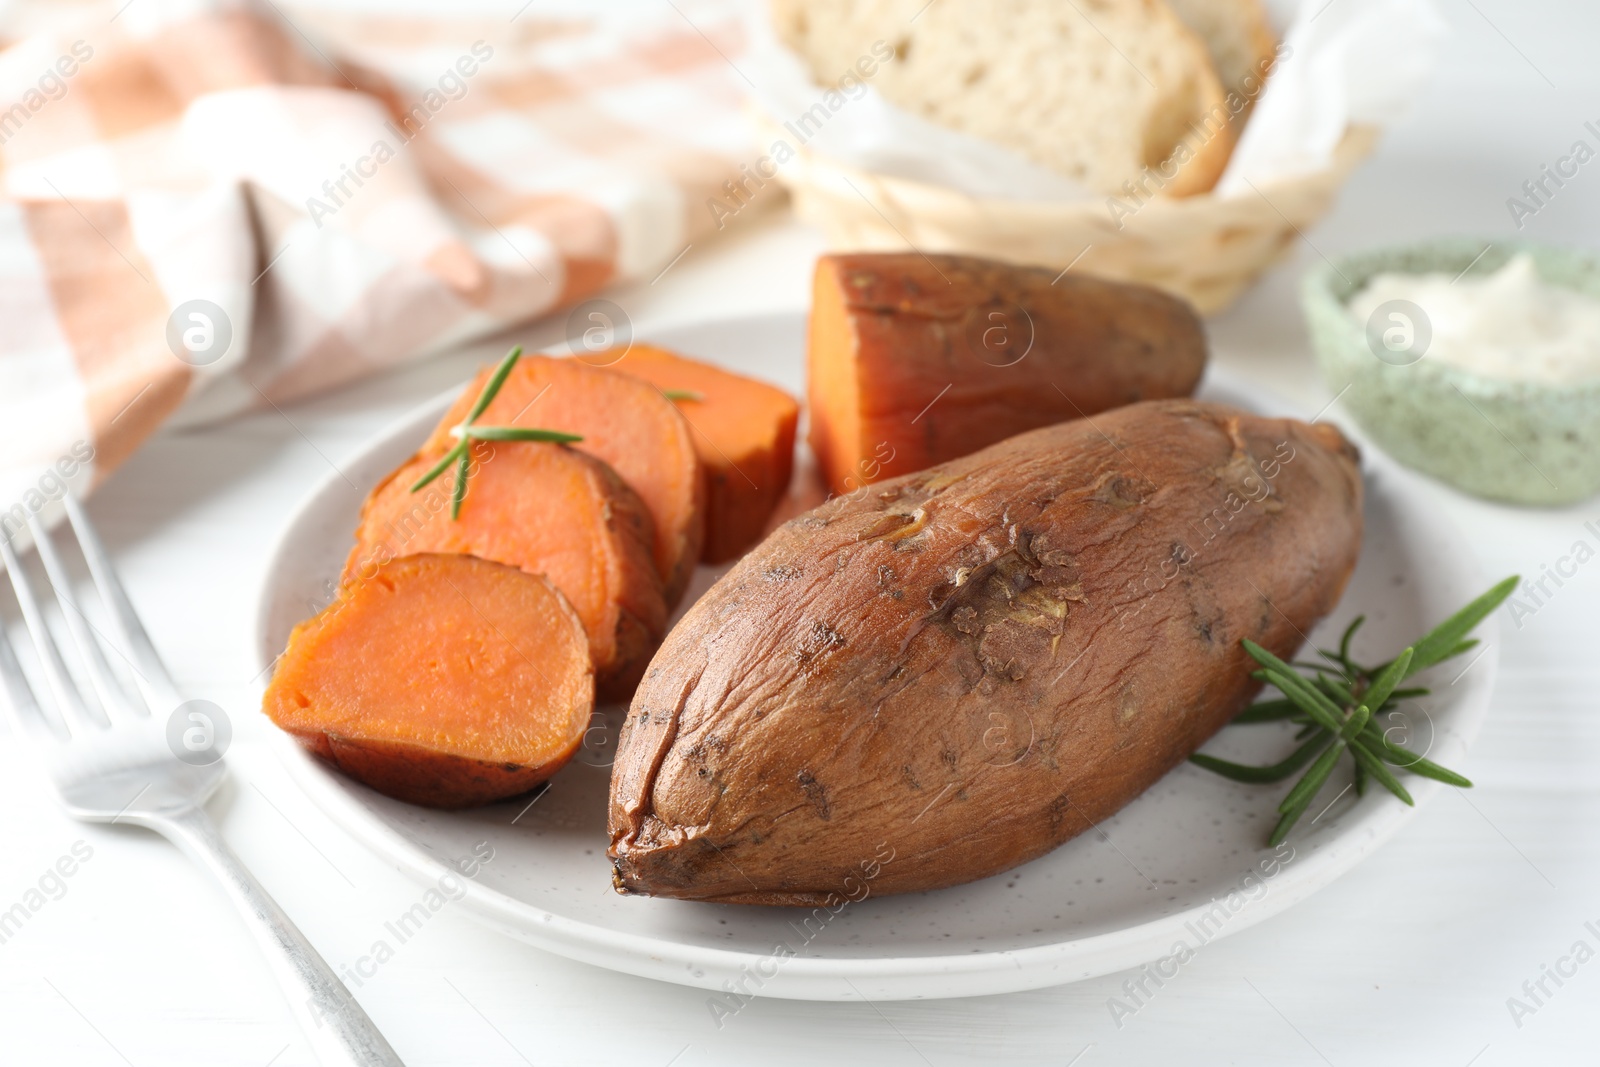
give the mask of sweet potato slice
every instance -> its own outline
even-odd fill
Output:
[[[817,263],[808,345],[810,441],[830,489],[837,494],[965,455],[1018,433],[1142,400],[1188,396],[1199,382],[1207,357],[1202,323],[1188,304],[1153,288],[1000,263],[975,257],[905,253],[855,253],[822,256]]]
[[[558,444],[530,442],[476,443],[469,488],[456,519],[450,517],[451,478],[439,478],[414,494],[409,489],[441,457],[435,452],[421,452],[387,477],[368,497],[343,578],[346,583],[369,578],[383,561],[417,553],[465,553],[545,576],[569,601],[585,626],[600,698],[627,700],[665,629],[668,614],[661,580],[653,564],[654,527],[646,505],[608,465],[592,456]]]
[[[1287,658],[1338,600],[1360,554],[1363,490],[1355,449],[1332,426],[1268,418],[1189,400],[1148,402],[1026,433],[961,459],[832,500],[784,525],[731,569],[671,630],[642,682],[622,731],[612,777],[609,817],[616,884],[622,891],[721,902],[827,906],[847,898],[938,888],[994,874],[1041,855],[1115,812],[1179,764],[1261,689],[1240,639],[1249,638]]]
[[[655,347],[634,343],[616,363],[607,363],[605,353],[592,358],[598,363],[649,382],[666,392],[690,392],[694,396],[673,398],[693,432],[696,449],[707,475],[706,534],[701,559],[709,565],[735,559],[760,539],[765,524],[791,481],[799,406],[794,398],[774,386]]]
[[[563,596],[544,579],[512,567],[462,555],[422,554],[386,562],[367,580],[344,586],[331,606],[295,628],[262,701],[266,715],[311,751],[377,791],[410,802],[446,809],[476,805],[521,793],[546,780],[576,752],[587,726],[594,701],[593,677],[583,625]]]
[[[668,607],[675,605],[688,584],[700,555],[704,534],[704,476],[687,422],[657,388],[639,379],[567,359],[533,356],[521,358],[492,402],[476,422],[481,426],[528,426],[574,433],[584,438],[576,447],[608,463],[647,505],[655,526],[654,561],[663,581]],[[427,448],[440,454],[457,443],[450,431],[464,420],[494,369],[489,366],[469,384],[430,437]]]

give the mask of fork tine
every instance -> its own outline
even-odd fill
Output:
[[[137,715],[143,711],[139,701],[126,692],[120,680],[113,674],[91,624],[78,604],[72,588],[72,581],[56,549],[52,536],[35,513],[28,512],[26,521],[41,560],[66,622],[68,630],[85,663],[92,688],[107,719],[114,713],[131,713]]]
[[[64,732],[59,720],[46,714],[37,701],[4,627],[0,622],[0,681],[3,685],[7,699],[8,717],[17,733],[38,740],[62,740]]]
[[[9,573],[26,625],[35,644],[60,715],[71,733],[78,733],[104,726],[89,711],[66,669],[31,586],[8,539],[0,537],[0,559]]]
[[[182,701],[171,676],[148,636],[117,575],[107,552],[79,502],[70,492],[63,497],[66,512],[100,596],[110,613],[117,634],[132,660],[135,673],[149,709],[176,707]]]

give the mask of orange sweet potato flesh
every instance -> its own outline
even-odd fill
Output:
[[[640,379],[567,359],[533,356],[520,359],[493,401],[477,420],[478,425],[535,427],[583,435],[583,441],[574,446],[610,465],[647,505],[655,527],[654,560],[664,586],[668,608],[675,605],[688,585],[701,551],[704,534],[705,479],[688,423],[656,387]],[[456,443],[450,431],[466,417],[494,369],[487,366],[465,389],[430,438],[425,450],[443,451]]]
[[[552,776],[578,749],[593,707],[593,678],[583,625],[564,597],[542,578],[518,569],[464,555],[421,554],[386,562],[368,579],[344,586],[331,606],[295,628],[262,701],[266,715],[315,754],[379,792],[417,804],[447,809],[478,805],[522,793]]]
[[[424,552],[469,554],[544,576],[565,596],[583,622],[596,675],[597,692],[602,699],[627,699],[665,630],[668,615],[662,582],[654,566],[654,526],[645,504],[605,462],[563,445],[533,442],[481,442],[475,445],[469,487],[457,519],[450,515],[453,472],[412,493],[410,488],[441,456],[424,450],[390,475],[368,496],[342,581],[364,581],[386,560]]]
[[[941,888],[998,873],[1039,856],[1112,814],[1173,769],[1247,704],[1260,687],[1240,640],[1248,637],[1286,658],[1339,599],[1360,553],[1363,491],[1355,450],[1335,429],[1185,400],[1148,402],[1026,433],[967,457],[835,498],[784,525],[723,576],[669,633],[640,686],[619,740],[608,815],[616,886],[623,891],[719,902],[814,905],[858,898],[865,870],[873,895]]]
[[[592,358],[606,366],[649,382],[665,391],[692,391],[697,397],[674,399],[691,428],[707,482],[705,541],[701,561],[716,565],[736,558],[761,539],[765,524],[791,481],[799,406],[793,397],[774,386],[653,346],[634,344],[614,363],[607,363],[605,353]]]
[[[1182,300],[1152,288],[962,256],[903,253],[849,253],[822,256],[817,263],[808,344],[809,439],[829,488],[837,494],[965,455],[1018,433],[1142,400],[1189,396],[1203,375],[1207,352],[1203,328],[1194,310]]]

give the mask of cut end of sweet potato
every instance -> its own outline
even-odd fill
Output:
[[[814,278],[812,310],[808,330],[808,364],[809,442],[825,484],[837,492],[847,492],[864,483],[861,478],[867,451],[861,441],[860,398],[856,356],[858,347],[847,289],[849,271],[828,256],[818,261]]]
[[[568,599],[584,625],[595,670],[597,690],[603,699],[628,699],[665,629],[668,614],[662,582],[654,566],[654,525],[646,506],[609,466],[595,457],[562,445],[534,442],[480,442],[474,448],[468,488],[458,516],[451,518],[452,476],[439,478],[414,493],[411,486],[438,461],[440,452],[423,451],[394,472],[369,495],[342,581],[347,583],[370,578],[385,561],[419,553],[458,553],[472,555],[544,576]]]
[[[663,581],[668,607],[676,604],[691,579],[701,551],[704,534],[704,474],[689,426],[675,406],[655,386],[632,376],[585,365],[575,360],[530,355],[519,360],[492,402],[477,420],[479,425],[535,427],[577,434],[584,438],[575,447],[607,463],[647,505],[655,525],[654,561]],[[451,430],[463,421],[495,369],[488,366],[470,383],[441,421],[424,449],[442,452],[457,443]]]
[[[707,475],[706,532],[701,561],[715,565],[739,557],[759,540],[771,513],[790,485],[799,403],[782,389],[654,346],[634,344],[609,367],[644,380],[670,395],[693,432],[695,447]]]
[[[369,578],[346,585],[332,606],[296,627],[263,698],[264,713],[307,748],[364,784],[401,800],[445,809],[472,806],[515,795],[542,783],[570,759],[580,745],[594,703],[593,673],[582,623],[564,597],[544,579],[515,568],[469,556],[422,554],[385,562]]]

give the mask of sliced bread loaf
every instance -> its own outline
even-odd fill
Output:
[[[932,121],[1000,144],[1102,193],[1120,196],[1131,181],[1176,196],[1209,190],[1224,167],[1236,135],[1231,123],[1204,123],[1208,115],[1227,114],[1223,91],[1203,43],[1162,0],[838,0],[772,0],[773,20],[781,38],[806,61],[817,79],[827,85],[883,41],[894,53],[870,81],[890,101]]]

